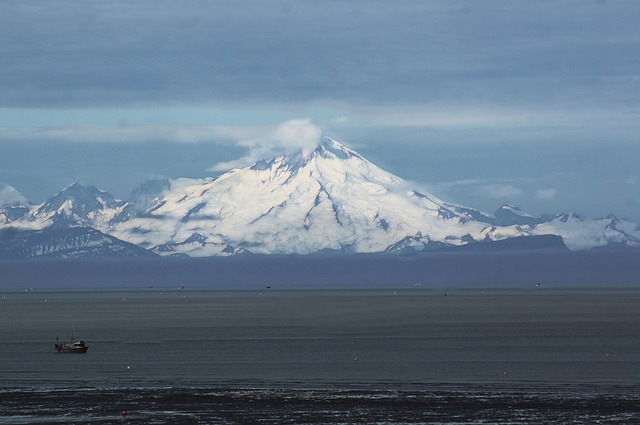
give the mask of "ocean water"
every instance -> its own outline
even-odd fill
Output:
[[[73,291],[0,291],[0,424],[63,423],[158,423],[228,424],[237,423],[409,423],[474,424],[505,423],[640,423],[640,289],[439,290],[417,288],[398,290],[289,290],[263,289],[234,291],[147,288]],[[68,340],[72,332],[90,346],[87,354],[55,354],[53,348],[55,339]]]

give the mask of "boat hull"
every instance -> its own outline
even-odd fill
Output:
[[[66,353],[79,354],[86,353],[89,347],[85,345],[83,341],[79,341],[75,342],[66,344],[62,344],[56,343],[54,348],[56,353]]]

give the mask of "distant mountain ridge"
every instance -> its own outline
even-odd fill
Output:
[[[9,229],[0,230],[0,259],[66,258],[109,257],[113,258],[132,257],[150,257],[156,255],[135,245],[122,241],[112,236],[104,234],[92,228],[80,227],[63,228],[63,227],[52,226],[41,230],[13,231]]]
[[[135,191],[130,201],[121,201],[95,187],[73,184],[37,206],[7,205],[0,207],[0,229],[10,229],[15,232],[51,231],[46,229],[92,229],[112,238],[110,243],[121,244],[121,248],[103,251],[105,255],[145,255],[148,251],[161,255],[215,256],[245,253],[268,254],[308,254],[324,252],[371,253],[382,252],[404,254],[474,245],[483,242],[482,249],[491,249],[491,242],[509,240],[513,242],[494,245],[494,249],[523,249],[562,248],[556,239],[542,238],[533,243],[536,237],[556,234],[569,249],[586,249],[614,244],[640,247],[640,225],[613,216],[595,220],[584,219],[574,214],[532,216],[506,204],[492,215],[470,208],[443,201],[425,191],[413,187],[399,177],[385,171],[334,139],[326,138],[314,151],[259,161],[248,167],[229,171],[216,178],[194,179],[184,178],[147,183]],[[78,245],[79,252],[89,255],[84,247]],[[65,256],[80,255],[67,250]],[[143,251],[128,250],[133,245]]]

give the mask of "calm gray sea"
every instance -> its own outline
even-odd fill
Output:
[[[588,423],[596,419],[612,423],[640,422],[640,289],[622,289],[438,290],[417,288],[408,290],[247,290],[237,291],[146,288],[138,290],[46,291],[0,291],[0,423],[108,423],[125,420],[134,423],[320,423],[533,423],[545,422]],[[91,347],[85,355],[55,354],[53,348],[56,337],[67,341],[73,332]]]

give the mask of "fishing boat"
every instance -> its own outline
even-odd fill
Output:
[[[66,343],[60,343],[56,337],[55,350],[56,353],[86,353],[89,347],[85,343],[83,340],[75,340],[72,335],[71,341]]]

